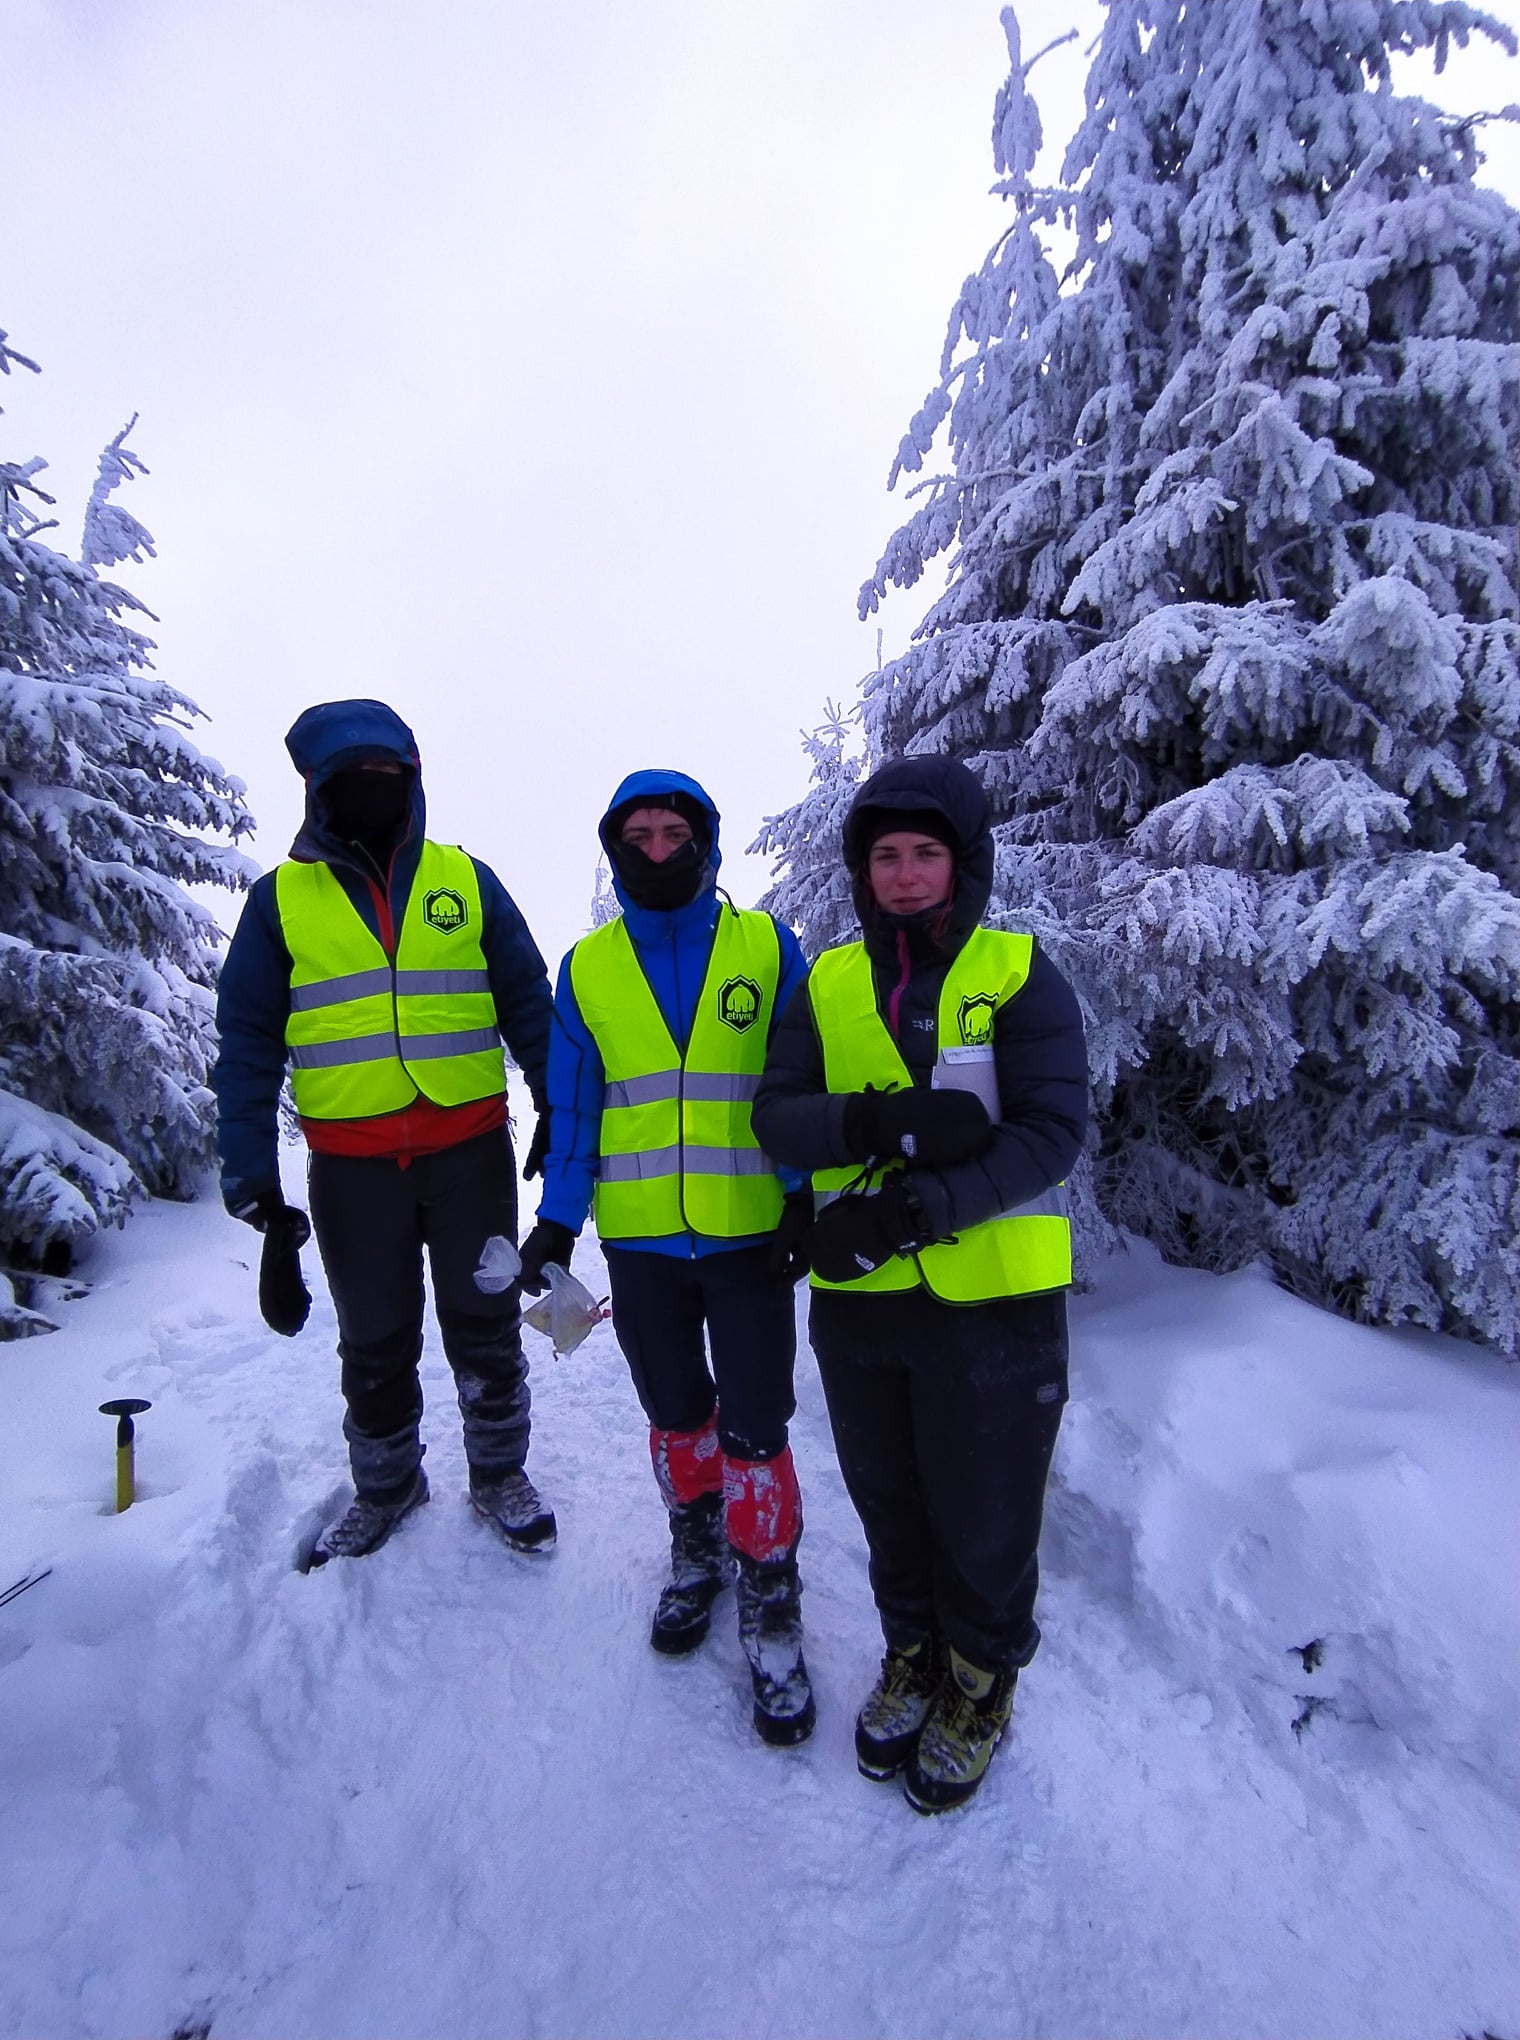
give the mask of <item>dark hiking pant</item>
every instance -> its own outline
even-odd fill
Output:
[[[769,1242],[695,1258],[680,1258],[604,1244],[615,1335],[628,1363],[638,1401],[652,1425],[666,1431],[687,1432],[703,1429],[717,1407],[719,1441],[726,1455],[755,1462],[775,1458],[786,1448],[788,1423],[794,1411],[795,1305],[793,1285],[768,1271]],[[704,1325],[712,1362],[704,1349]]]
[[[1033,1657],[1040,1638],[1034,1617],[1044,1493],[1067,1391],[1067,1336],[1064,1292],[955,1308],[918,1291],[868,1294],[814,1290],[810,1323],[841,1471],[867,1537],[872,1587],[888,1646],[901,1647],[938,1634],[982,1669],[1022,1667]]]
[[[337,1315],[350,1461],[357,1495],[378,1501],[392,1497],[409,1483],[422,1459],[419,1429],[423,1400],[418,1370],[423,1341],[423,1254],[426,1249],[443,1346],[455,1378],[471,1483],[488,1484],[524,1462],[529,1440],[529,1392],[521,1339],[518,1289],[487,1294],[473,1280],[486,1242],[492,1236],[516,1239],[516,1178],[504,1129],[400,1165],[394,1159],[313,1154],[310,1160],[311,1217]]]

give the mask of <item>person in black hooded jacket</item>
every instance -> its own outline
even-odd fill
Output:
[[[1010,1716],[1016,1676],[1036,1652],[1037,1555],[1045,1486],[1067,1391],[1066,1289],[1071,1245],[1061,1186],[1085,1139],[1088,1085],[1081,1013],[1073,991],[1031,937],[982,928],[994,870],[988,804],[976,776],[952,759],[912,757],[889,763],[861,787],[845,822],[843,844],[864,939],[819,957],[774,1034],[752,1119],[762,1146],[779,1162],[812,1173],[820,1213],[806,1244],[813,1272],[811,1330],[843,1476],[868,1540],[871,1580],[887,1648],[880,1677],[856,1718],[857,1761],[868,1778],[904,1777],[909,1802],[926,1814],[962,1803],[977,1789]]]

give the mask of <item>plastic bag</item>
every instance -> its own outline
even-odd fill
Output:
[[[505,1292],[517,1278],[521,1269],[521,1261],[517,1249],[506,1237],[498,1235],[487,1238],[473,1279],[476,1287],[485,1294],[495,1295]]]
[[[599,1303],[576,1277],[553,1261],[544,1263],[543,1272],[549,1283],[549,1292],[523,1313],[523,1322],[550,1339],[557,1357],[573,1352],[596,1325],[609,1314],[604,1301]]]

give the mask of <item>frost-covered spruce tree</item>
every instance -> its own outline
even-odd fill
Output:
[[[801,738],[811,765],[810,786],[803,798],[781,814],[767,817],[759,835],[749,847],[752,854],[781,855],[785,867],[760,902],[760,907],[805,933],[810,955],[847,938],[856,926],[849,881],[842,864],[842,824],[861,778],[859,706],[847,711],[828,701],[825,722]]]
[[[99,569],[152,554],[150,535],[111,496],[142,467],[121,433],[102,456],[77,562],[46,544],[41,459],[0,463],[0,1269],[62,1271],[100,1225],[120,1222],[134,1194],[184,1194],[210,1153],[212,1100],[205,1081],[214,1038],[212,992],[219,932],[212,916],[183,890],[189,884],[245,885],[253,867],[235,849],[203,840],[206,833],[236,837],[251,827],[240,787],[186,738],[195,704],[148,674],[151,641],[128,619],[148,614],[132,595],[100,577]],[[49,1328],[45,1319],[7,1301],[13,1286],[0,1279],[0,1334]],[[0,333],[0,372],[34,365],[6,347]]]
[[[862,613],[948,552],[950,581],[905,656],[866,684],[871,755],[947,750],[983,772],[1000,814],[1000,918],[1036,928],[1079,986],[1091,1024],[1104,1208],[1178,1258],[1221,1269],[1262,1251],[1302,1291],[1371,1320],[1432,1325],[1517,1349],[1520,1088],[1516,1020],[1520,957],[1516,524],[1520,217],[1478,182],[1474,127],[1394,89],[1392,59],[1479,34],[1513,52],[1509,30],[1456,0],[1113,0],[1057,190],[1033,182],[1040,135],[1012,13],[1005,13],[1013,66],[994,115],[994,156],[1014,222],[955,305],[939,384],[908,433],[893,474],[919,468],[946,420],[954,472],[932,480],[862,593]],[[1046,251],[1057,220],[1075,232],[1075,257],[1059,279]]]

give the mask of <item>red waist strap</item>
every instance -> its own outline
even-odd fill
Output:
[[[376,1117],[350,1120],[301,1119],[301,1127],[309,1147],[317,1152],[350,1156],[395,1157],[403,1167],[412,1157],[445,1149],[506,1125],[506,1096],[499,1096],[451,1107],[442,1106],[422,1097],[397,1112]]]

